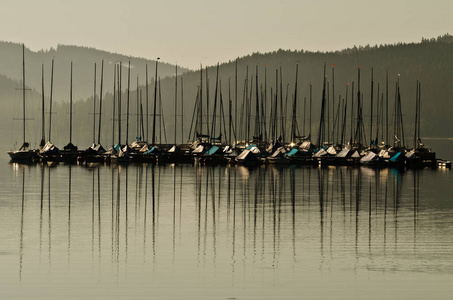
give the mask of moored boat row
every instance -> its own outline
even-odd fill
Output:
[[[45,143],[44,100],[44,71],[43,67],[42,110],[42,138],[38,149],[31,150],[25,136],[25,59],[23,54],[23,144],[19,150],[7,152],[13,161],[34,162],[94,163],[196,163],[204,165],[224,165],[233,164],[256,165],[268,164],[275,165],[304,165],[327,166],[335,165],[381,167],[420,168],[441,166],[450,167],[449,163],[436,159],[435,153],[421,143],[420,132],[420,84],[417,78],[414,143],[412,148],[407,148],[404,139],[399,78],[396,84],[395,94],[393,130],[393,143],[389,139],[388,96],[384,110],[383,94],[378,102],[377,122],[373,122],[373,68],[371,79],[371,105],[369,143],[365,133],[363,110],[363,95],[360,89],[360,67],[358,67],[357,88],[357,100],[351,99],[350,119],[348,123],[348,94],[349,82],[346,88],[346,97],[338,102],[336,111],[329,107],[328,91],[329,85],[326,74],[326,63],[324,69],[320,119],[316,145],[312,142],[312,96],[310,83],[309,118],[305,118],[306,102],[304,98],[303,119],[298,113],[298,65],[296,64],[295,88],[292,101],[292,108],[287,115],[288,98],[283,102],[282,70],[276,70],[275,94],[271,92],[271,103],[267,103],[265,78],[264,86],[259,84],[257,65],[254,80],[255,93],[253,98],[253,79],[248,92],[248,67],[244,92],[243,110],[238,110],[237,87],[235,82],[235,112],[232,99],[228,99],[228,113],[224,106],[218,64],[216,76],[213,108],[209,109],[208,69],[204,70],[207,78],[203,81],[202,67],[188,138],[189,143],[184,144],[185,137],[183,117],[182,105],[182,76],[181,81],[181,101],[178,101],[177,76],[175,83],[174,143],[162,145],[162,128],[166,142],[166,135],[160,87],[158,80],[156,63],[152,125],[147,118],[151,115],[148,111],[144,112],[137,78],[136,142],[129,143],[130,61],[128,67],[128,76],[125,131],[120,129],[123,123],[121,77],[122,63],[115,63],[114,72],[112,124],[111,129],[113,146],[106,150],[101,144],[103,79],[104,65],[102,60],[99,105],[99,111],[96,104],[96,63],[94,75],[93,116],[93,144],[83,151],[72,143],[72,61],[71,66],[69,108],[69,143],[60,150],[50,141],[51,131],[53,71],[52,61],[48,143]],[[180,116],[181,144],[177,144],[177,116]],[[332,70],[332,94],[334,94],[334,64]],[[148,79],[146,79],[146,104],[148,104]],[[98,130],[96,139],[96,116],[98,116]],[[206,95],[203,101],[203,89],[205,85]],[[237,82],[237,64],[236,60],[235,78]],[[386,77],[386,91],[388,84],[388,71]],[[308,136],[305,124],[306,119],[308,123]],[[351,88],[354,96],[354,81]],[[152,127],[152,136],[148,131]],[[291,124],[285,123],[288,118]],[[158,126],[160,134],[156,134]],[[118,126],[115,132],[116,121]]]
[[[298,145],[282,145],[278,142],[270,145],[266,148],[253,144],[241,146],[219,145],[214,145],[206,143],[198,143],[179,145],[164,144],[152,146],[144,142],[137,141],[129,145],[116,145],[106,150],[99,144],[94,144],[85,150],[79,150],[70,143],[61,150],[51,143],[47,143],[39,150],[29,151],[28,162],[57,162],[78,164],[91,163],[119,164],[140,163],[165,163],[215,165],[232,165],[236,164],[249,165],[309,165],[322,167],[327,166],[364,166],[376,168],[390,167],[399,168],[435,168],[441,166],[445,168],[451,168],[451,163],[437,159],[435,153],[426,148],[409,149],[399,148],[383,148],[351,149],[347,147],[340,149],[333,147],[315,147],[306,143]],[[20,160],[11,157],[15,162]]]

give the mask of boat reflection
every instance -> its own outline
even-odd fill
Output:
[[[71,165],[52,166],[44,164],[32,166],[19,166],[16,174],[22,181],[19,227],[19,282],[24,280],[24,271],[33,260],[27,250],[33,241],[33,226],[39,231],[39,266],[47,264],[50,273],[60,273],[62,255],[66,257],[67,267],[89,260],[88,264],[99,277],[110,276],[119,283],[131,272],[144,272],[150,276],[150,280],[157,280],[163,266],[176,271],[181,264],[194,271],[224,272],[226,264],[233,283],[244,279],[244,272],[257,266],[274,270],[284,266],[295,274],[304,269],[330,272],[334,268],[361,270],[372,268],[376,261],[383,263],[386,271],[385,257],[397,255],[401,251],[417,250],[420,201],[420,170],[402,173],[396,170],[337,167],[325,168],[297,167],[281,168],[277,167],[213,166],[189,166],[176,164],[160,166],[154,164],[98,166],[73,169]],[[28,195],[28,182],[35,179],[35,173],[39,174],[40,192]],[[67,242],[62,250],[62,236]],[[67,214],[66,221],[61,217]]]

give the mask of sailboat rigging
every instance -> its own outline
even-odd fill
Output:
[[[26,96],[25,73],[25,47],[23,43],[22,47],[23,53],[22,66],[23,72],[22,84],[23,108],[22,112],[23,130],[23,141],[22,145],[19,150],[9,151],[7,152],[11,159],[11,160],[21,162],[31,162],[35,161],[38,157],[38,151],[30,149],[30,145],[29,142],[26,142],[26,130],[25,126],[26,118]]]

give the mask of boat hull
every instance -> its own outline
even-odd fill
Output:
[[[35,162],[33,161],[37,160],[38,156],[37,152],[33,150],[19,150],[15,151],[8,151],[7,153],[10,157],[12,161],[19,162]]]

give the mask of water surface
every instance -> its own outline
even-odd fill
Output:
[[[263,299],[450,299],[453,292],[453,205],[451,199],[453,189],[451,172],[447,170],[427,170],[400,172],[392,169],[285,167],[199,167],[183,165],[80,166],[56,165],[41,165],[27,166],[5,163],[1,164],[0,185],[0,298],[9,299]]]

